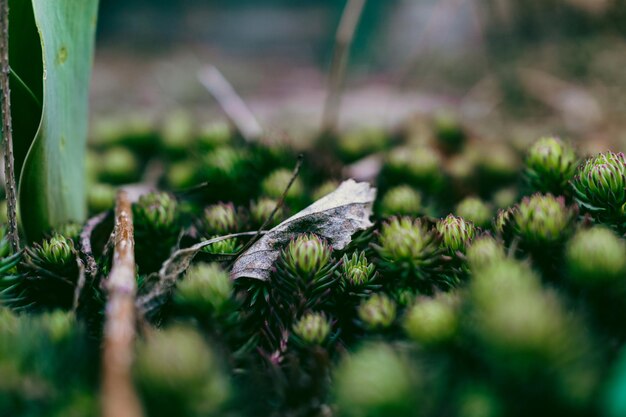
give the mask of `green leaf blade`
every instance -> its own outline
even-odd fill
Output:
[[[88,96],[93,53],[98,0],[32,0],[35,22],[39,31],[43,56],[43,107],[37,133],[26,157],[21,173],[19,189],[19,200],[24,230],[29,241],[36,240],[52,228],[68,221],[82,222],[86,216],[84,161],[87,136]]]

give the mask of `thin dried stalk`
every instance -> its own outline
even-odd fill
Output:
[[[263,132],[261,127],[254,115],[243,100],[237,93],[229,82],[215,66],[210,65],[202,69],[198,74],[198,78],[203,85],[216,100],[228,118],[234,125],[247,142],[254,142],[260,138]]]
[[[135,337],[136,314],[135,307],[136,286],[135,269],[133,227],[131,205],[128,195],[125,191],[118,191],[115,214],[115,245],[112,269],[105,285],[108,296],[104,333],[102,411],[103,417],[140,417],[142,413],[138,398],[132,383],[131,368],[133,357],[133,344]]]
[[[17,215],[16,211],[17,203],[13,148],[10,95],[9,76],[10,72],[9,61],[9,39],[8,35],[9,19],[9,9],[8,0],[0,0],[0,89],[2,93],[1,99],[2,113],[2,131],[5,165],[5,185],[7,204],[8,230],[8,235],[12,250],[15,254],[19,249],[19,238],[17,226]]]
[[[348,62],[350,48],[365,4],[365,0],[349,0],[344,10],[336,33],[335,44],[329,77],[328,94],[325,102],[322,120],[322,132],[335,132],[337,126],[341,95],[346,70]]]

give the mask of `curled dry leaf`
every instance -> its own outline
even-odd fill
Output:
[[[274,264],[278,258],[281,250],[291,239],[302,233],[311,232],[316,234],[327,241],[335,249],[343,249],[351,240],[352,235],[357,231],[367,229],[373,225],[369,219],[372,213],[372,207],[376,194],[376,189],[371,187],[369,183],[358,183],[351,179],[345,181],[333,192],[327,195],[272,229],[237,258],[231,272],[231,278],[236,279],[245,277],[263,280],[269,279]]]

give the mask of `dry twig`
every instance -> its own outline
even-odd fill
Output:
[[[2,92],[1,102],[2,110],[2,133],[4,150],[5,176],[5,185],[7,205],[8,229],[8,235],[11,245],[12,250],[15,254],[19,249],[19,238],[17,226],[17,215],[16,211],[17,203],[12,134],[11,111],[9,77],[10,72],[9,61],[9,40],[8,36],[9,16],[9,0],[0,0],[0,89]]]
[[[198,78],[203,85],[216,100],[227,116],[247,142],[254,142],[261,137],[263,131],[256,118],[240,96],[236,92],[229,82],[215,66],[209,65],[198,72]]]
[[[348,62],[350,48],[365,4],[365,0],[349,0],[343,12],[336,34],[335,41],[335,46],[329,76],[329,81],[327,97],[324,106],[322,122],[322,132],[334,132],[337,126],[341,95],[346,70]]]
[[[136,320],[135,302],[136,288],[133,229],[131,205],[128,195],[125,191],[118,191],[115,214],[115,245],[112,269],[105,285],[108,296],[104,334],[103,371],[103,384],[102,413],[103,417],[138,417],[143,414],[132,382],[131,371]]]

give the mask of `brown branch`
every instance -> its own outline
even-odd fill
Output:
[[[102,406],[102,417],[140,417],[142,413],[138,398],[132,383],[131,368],[133,357],[133,344],[135,336],[136,315],[135,306],[136,285],[135,270],[133,229],[131,204],[126,191],[118,191],[115,213],[115,246],[112,268],[105,286],[108,296],[105,314],[103,365]]]
[[[324,107],[322,119],[322,132],[335,132],[337,127],[342,88],[348,63],[350,49],[356,29],[360,20],[365,3],[365,0],[349,0],[343,12],[335,37],[335,45],[329,75],[328,91]]]
[[[200,70],[198,74],[198,79],[202,84],[216,100],[228,118],[234,125],[247,142],[254,142],[261,137],[263,131],[259,123],[249,108],[243,100],[237,93],[229,82],[215,66],[210,65]]]
[[[7,203],[8,235],[13,253],[19,252],[19,238],[17,224],[17,203],[13,148],[10,94],[9,77],[10,72],[9,61],[9,36],[8,32],[9,22],[9,0],[0,0],[0,89],[2,93],[1,101],[2,111],[2,132],[4,152],[5,174],[5,188]]]

